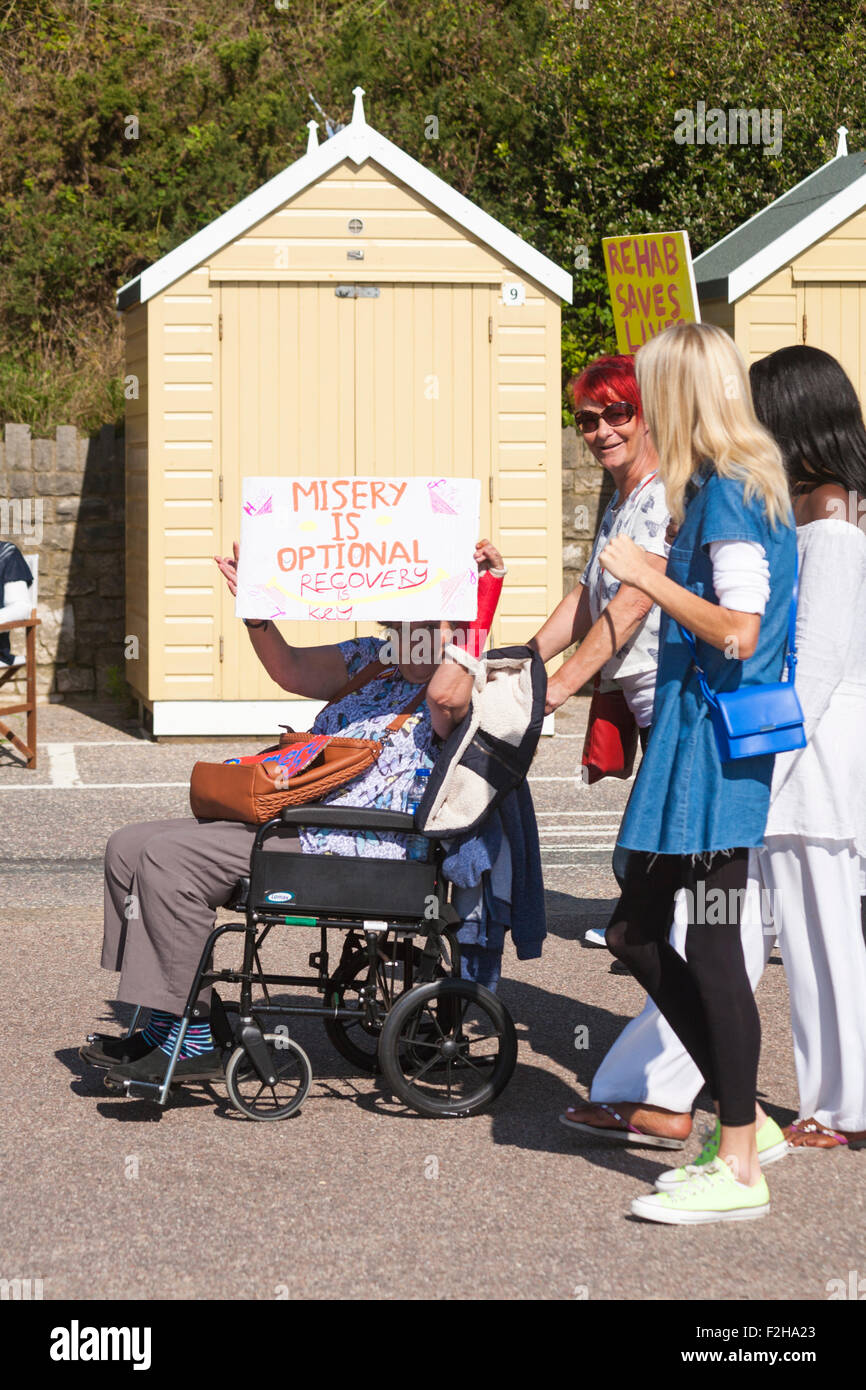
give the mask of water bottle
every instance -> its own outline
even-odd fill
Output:
[[[431,769],[426,767],[418,767],[415,772],[408,794],[407,813],[414,815],[426,792]],[[429,844],[427,837],[419,834],[413,834],[406,837],[407,859],[427,861]]]

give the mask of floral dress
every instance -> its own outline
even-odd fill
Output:
[[[419,767],[432,767],[437,752],[429,707],[423,701],[396,733],[386,732],[387,725],[409,705],[418,692],[418,686],[406,680],[397,669],[392,675],[374,680],[321,711],[313,723],[312,733],[381,740],[385,744],[380,758],[365,774],[322,798],[322,804],[405,811],[414,777]],[[299,835],[303,852],[346,856],[397,859],[406,859],[405,837],[392,832],[348,831],[302,827]],[[383,640],[376,636],[349,640],[339,644],[350,678],[378,657]]]

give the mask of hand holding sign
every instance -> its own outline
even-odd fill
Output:
[[[214,559],[219,569],[226,579],[228,588],[233,597],[237,595],[237,574],[239,558],[239,549],[238,542],[233,542],[233,557],[223,557],[215,556]]]

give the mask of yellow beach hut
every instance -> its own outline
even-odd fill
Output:
[[[866,154],[847,154],[846,127],[839,127],[836,155],[790,190],[695,259],[694,269],[703,320],[721,325],[734,338],[748,364],[784,346],[805,343],[826,350],[842,362],[862,400],[866,403]]]
[[[482,532],[498,541],[510,568],[492,639],[498,644],[524,641],[561,597],[560,308],[572,293],[572,277],[366,123],[362,88],[356,87],[352,121],[320,145],[311,120],[307,154],[121,288],[116,299],[126,327],[127,676],[153,735],[271,733],[281,720],[303,728],[319,705],[299,699],[286,714],[287,698],[257,664],[212,556],[229,553],[239,530],[241,478],[252,475],[470,475],[482,480]],[[285,638],[298,646],[371,632],[373,625],[285,623]]]

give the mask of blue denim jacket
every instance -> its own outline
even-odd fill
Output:
[[[770,755],[721,764],[706,703],[693,670],[691,653],[674,621],[663,613],[660,629],[660,656],[651,733],[620,831],[618,842],[631,849],[679,855],[761,845],[768,812],[774,757]],[[745,503],[742,483],[719,477],[708,461],[688,484],[685,518],[671,550],[666,574],[674,581],[711,602],[716,602],[708,546],[716,540],[753,540],[764,546],[770,570],[770,594],[754,656],[742,661],[725,657],[723,652],[698,639],[698,658],[711,689],[719,691],[780,680],[783,666],[796,554],[796,535],[793,524],[770,527],[760,498]]]

